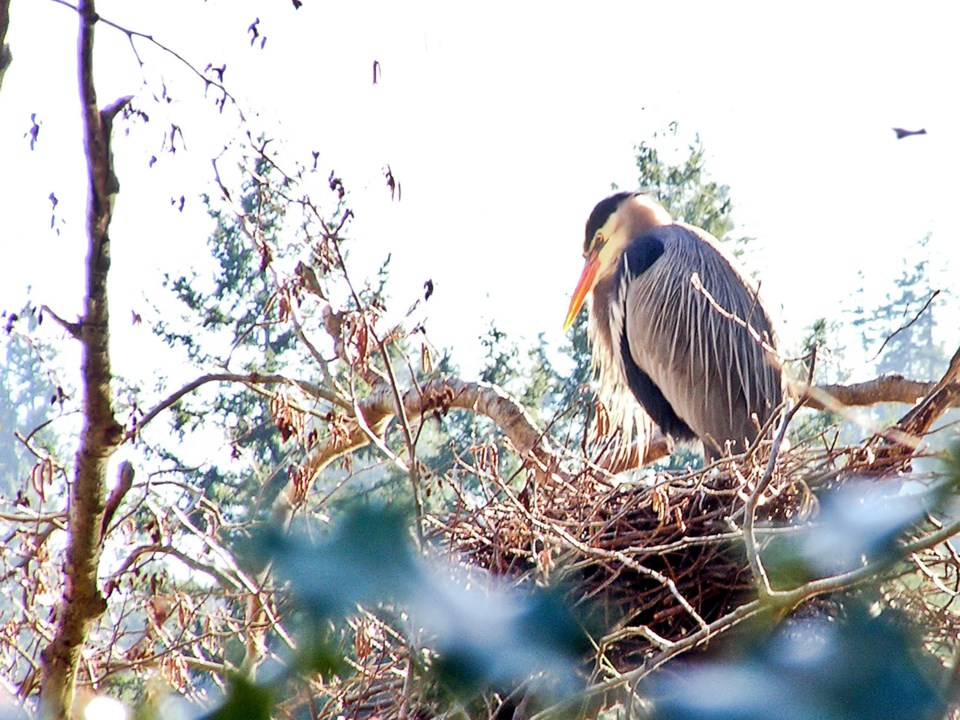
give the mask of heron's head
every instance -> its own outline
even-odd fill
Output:
[[[649,196],[635,192],[620,192],[606,198],[597,204],[587,220],[583,252],[586,262],[581,276],[573,295],[564,325],[565,330],[571,326],[582,306],[586,297],[600,281],[616,271],[619,259],[630,242],[655,227],[670,224],[672,220],[668,212]]]

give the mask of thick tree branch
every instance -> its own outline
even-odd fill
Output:
[[[913,404],[933,391],[938,384],[933,381],[919,381],[906,378],[901,375],[887,375],[867,381],[845,385],[822,385],[811,388],[812,392],[806,405],[815,409],[834,409],[837,405],[851,407],[868,406],[880,403],[893,402]],[[960,406],[960,385],[954,383],[947,387],[953,396],[952,407]]]
[[[532,459],[541,470],[549,472],[557,465],[561,456],[522,406],[498,387],[485,382],[470,382],[455,378],[434,378],[419,388],[408,389],[402,395],[406,418],[411,422],[430,412],[443,413],[452,408],[461,409],[487,416],[494,421],[522,457]],[[800,386],[809,396],[804,404],[817,409],[841,410],[845,407],[866,406],[884,402],[914,403],[926,393],[939,388],[949,395],[952,406],[960,406],[960,385],[910,380],[899,376],[885,376],[871,381],[852,385]],[[381,383],[357,406],[367,429],[355,423],[348,435],[330,438],[305,462],[304,471],[311,482],[332,462],[371,443],[370,434],[381,436],[398,411],[393,388]],[[670,454],[670,444],[663,436],[655,435],[644,448],[634,444],[625,449],[617,448],[608,449],[594,463],[597,470],[614,474],[653,462]],[[274,506],[274,519],[283,525],[299,500],[290,491],[279,496]]]
[[[920,404],[910,410],[897,424],[897,429],[916,435],[926,432],[936,419],[951,406],[956,406],[960,395],[960,347],[955,352],[949,364],[946,372]]]
[[[466,382],[456,378],[434,378],[419,388],[408,389],[402,395],[403,408],[408,422],[412,422],[426,414],[435,413],[442,414],[452,408],[467,410],[490,417],[504,433],[522,457],[535,456],[542,465],[547,464],[551,458],[557,457],[550,443],[521,405],[495,385],[483,382]],[[382,383],[357,405],[365,428],[355,422],[347,437],[333,437],[321,446],[306,463],[304,469],[311,482],[333,461],[371,443],[370,434],[381,436],[398,411],[396,394],[390,384]],[[279,523],[284,524],[298,501],[290,491],[280,494],[274,505],[274,519]]]
[[[86,297],[79,333],[82,349],[83,423],[70,490],[67,543],[62,596],[53,640],[42,650],[41,713],[46,718],[65,719],[71,715],[78,665],[91,625],[105,611],[106,603],[99,589],[97,579],[102,544],[107,460],[123,440],[123,429],[115,418],[112,399],[107,280],[110,264],[109,225],[118,184],[113,173],[110,149],[110,132],[113,118],[130,98],[121,98],[102,111],[98,109],[92,66],[96,12],[93,0],[81,0],[78,7],[78,78],[89,183],[87,217]]]
[[[522,405],[495,385],[480,381],[474,382],[449,377],[432,379],[420,387],[407,389],[401,396],[407,421],[412,422],[432,413],[442,414],[451,409],[460,409],[487,416],[496,423],[521,457],[529,459],[540,472],[553,472],[561,457],[559,449],[554,447]],[[363,424],[354,423],[346,437],[333,437],[314,452],[304,466],[305,475],[311,482],[334,461],[369,444],[372,436],[381,437],[391,420],[398,414],[396,394],[389,384],[384,383],[375,388],[358,406],[358,413],[362,416]],[[656,460],[669,454],[669,445],[663,436],[656,436],[645,449],[641,458],[639,446],[633,445],[623,451],[608,451],[598,460],[599,468],[614,473]],[[299,489],[293,488],[278,496],[273,508],[274,521],[282,525],[286,523],[298,501]]]

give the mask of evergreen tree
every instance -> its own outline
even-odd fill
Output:
[[[334,349],[336,330],[325,326],[328,311],[346,336],[347,315],[366,316],[373,325],[385,306],[389,255],[374,278],[355,286],[347,281],[329,247],[317,239],[331,228],[344,227],[351,215],[341,181],[332,175],[329,180],[334,209],[329,218],[319,219],[314,205],[304,206],[301,218],[295,215],[299,205],[276,191],[279,170],[262,158],[239,198],[245,219],[205,198],[214,227],[208,241],[213,268],[209,276],[196,272],[166,279],[166,283],[183,310],[179,321],[159,320],[154,330],[171,347],[183,351],[193,366],[214,371],[267,375],[275,373],[320,383],[327,371],[336,374],[329,380],[362,396],[369,388],[369,378],[359,377],[336,358],[338,351],[375,355],[374,343],[361,325],[353,328],[354,345],[346,351]],[[277,421],[277,400],[285,388],[273,387],[278,393],[254,392],[235,381],[200,393],[177,404],[172,426],[181,438],[201,427],[211,428],[210,415],[216,418],[234,462],[207,461],[192,477],[208,496],[245,518],[251,511],[264,513],[307,455],[312,440],[291,441],[293,429]],[[302,341],[289,317],[311,293],[326,309],[302,320],[304,332],[312,336],[315,346]],[[407,379],[406,338],[392,329],[386,332],[396,374],[401,381]],[[356,488],[357,492],[382,491],[400,481],[399,474],[378,467]],[[319,401],[312,407],[291,411],[302,419],[315,417],[320,425],[337,426],[337,407]],[[348,465],[383,462],[377,451],[361,450],[343,461]],[[323,496],[341,480],[343,474],[332,471],[319,481],[319,495]],[[156,449],[173,467],[189,467],[176,450]],[[242,224],[255,217],[254,238]],[[349,260],[348,242],[342,239],[344,261]],[[297,268],[287,278],[279,274]]]
[[[872,320],[864,328],[867,333],[872,333],[872,341],[879,344],[877,370],[879,374],[898,373],[917,379],[936,379],[945,371],[948,358],[942,346],[936,342],[934,335],[937,315],[943,300],[931,285],[929,275],[929,258],[926,251],[929,235],[916,242],[917,256],[921,258],[912,266],[905,260],[900,274],[894,283],[895,290],[887,295],[886,301],[872,312]]]
[[[677,140],[678,124],[673,121],[664,132],[655,132],[650,141],[645,141],[635,147],[638,186],[653,193],[676,220],[695,225],[704,229],[719,239],[731,243],[733,255],[740,257],[746,253],[753,238],[746,237],[728,238],[735,227],[732,218],[733,205],[730,196],[730,188],[711,179],[706,170],[705,149],[698,134],[687,147],[687,155],[680,164],[671,164],[662,159],[663,143]]]
[[[292,330],[270,320],[270,306],[276,299],[273,283],[234,216],[215,207],[208,197],[204,200],[215,225],[207,244],[215,264],[210,278],[196,273],[166,278],[165,284],[184,309],[179,322],[161,318],[153,329],[169,346],[184,351],[192,366],[216,371],[225,369],[266,374],[279,371],[287,365],[294,347]],[[218,418],[217,426],[223,429],[233,457],[248,456],[253,462],[221,467],[213,460],[199,471],[197,480],[206,494],[241,513],[252,507],[251,500],[264,487],[281,487],[286,480],[285,451],[271,417],[269,399],[234,383],[215,391],[207,391],[177,405],[171,422],[173,431],[182,439],[205,424],[211,414]],[[251,184],[241,201],[246,213],[258,208],[261,226],[268,235],[264,242],[275,243],[283,216],[283,207],[265,201]],[[189,467],[175,449],[157,448],[157,452],[175,467]]]
[[[35,459],[15,436],[15,431],[30,437],[35,447],[58,457],[57,440],[48,422],[56,417],[65,397],[65,391],[49,370],[57,355],[53,348],[40,345],[36,333],[41,316],[37,308],[28,303],[17,312],[4,315],[6,330],[4,345],[4,361],[0,367],[0,476],[0,495],[9,498],[15,496],[33,467]]]
[[[931,267],[928,248],[929,235],[917,241],[909,260],[904,259],[900,273],[894,282],[894,290],[888,293],[880,305],[870,310],[866,309],[862,288],[859,294],[860,301],[852,313],[851,327],[859,333],[859,339],[866,357],[866,363],[876,374],[893,374],[919,380],[936,380],[941,377],[949,361],[949,356],[935,337],[938,315],[942,310],[946,293],[938,291],[931,283]],[[902,408],[887,405],[876,407],[866,411],[872,423],[880,425],[895,421],[902,413]],[[863,434],[857,427],[851,430],[851,435]],[[956,413],[950,412],[944,420],[951,418]]]

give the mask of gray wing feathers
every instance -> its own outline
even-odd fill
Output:
[[[776,340],[770,320],[749,283],[741,276],[708,234],[689,226],[678,224],[658,229],[658,236],[664,243],[664,254],[647,270],[620,287],[626,316],[618,321],[626,326],[631,357],[651,378],[677,413],[701,439],[714,439],[720,447],[727,438],[739,443],[756,438],[756,420],[763,424],[782,399],[780,369],[747,330],[717,310],[691,280],[695,272],[700,278],[704,288],[724,310],[748,322],[774,348]],[[616,312],[611,313],[611,324],[617,323]]]

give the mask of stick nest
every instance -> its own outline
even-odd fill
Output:
[[[807,444],[780,453],[772,470],[768,469],[769,447],[761,447],[746,456],[721,461],[701,471],[681,474],[647,470],[612,478],[588,467],[577,473],[545,473],[517,493],[504,482],[492,500],[480,506],[436,521],[436,535],[460,560],[517,581],[551,582],[561,578],[567,585],[572,603],[599,611],[608,634],[598,640],[597,669],[627,670],[757,597],[758,582],[750,567],[743,530],[748,506],[759,483],[764,487],[754,502],[755,533],[761,546],[768,537],[800,528],[817,515],[821,495],[852,478],[869,477],[897,483],[914,458],[913,450],[877,437],[855,447],[829,447],[819,438],[819,450]]]

